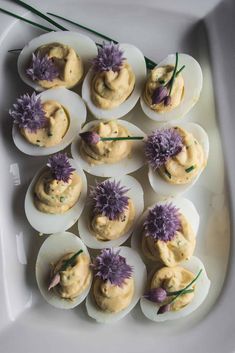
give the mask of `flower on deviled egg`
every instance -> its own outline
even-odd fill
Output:
[[[85,175],[82,170],[72,159],[68,159],[67,155],[63,153],[59,153],[49,157],[47,166],[38,172],[31,183],[26,194],[25,203],[25,211],[29,222],[35,229],[42,233],[52,233],[66,230],[74,224],[79,217],[83,209],[86,199],[87,183]]]
[[[122,177],[112,178],[96,184],[90,188],[89,199],[84,211],[78,222],[78,227],[80,236],[86,245],[92,248],[101,248],[118,246],[125,242],[131,234],[134,228],[135,223],[142,213],[144,204],[143,197],[143,191],[141,186],[137,180],[130,176],[124,176]]]

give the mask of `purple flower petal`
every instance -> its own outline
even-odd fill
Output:
[[[96,144],[100,141],[100,136],[94,131],[87,131],[79,134],[82,139],[85,143],[89,145]]]
[[[110,249],[105,249],[101,250],[100,256],[97,256],[94,265],[94,269],[96,273],[96,276],[100,278],[104,281],[108,281],[112,284],[121,287],[125,281],[125,279],[131,278],[133,270],[132,267],[127,264],[125,258],[119,255],[120,251],[115,252],[114,250],[109,248]]]
[[[149,135],[145,144],[145,154],[148,162],[154,170],[160,167],[165,164],[168,159],[178,154],[182,150],[183,146],[182,138],[177,131],[173,128],[166,129],[158,129],[150,135]]]
[[[24,128],[32,132],[36,132],[38,129],[42,128],[46,125],[47,119],[46,119],[41,100],[34,92],[31,96],[28,94],[23,95],[18,98],[15,104],[13,104],[13,109],[9,110],[9,115],[13,118],[13,122],[19,126],[19,128]]]
[[[93,68],[95,72],[113,71],[116,72],[120,71],[121,68],[125,59],[123,56],[123,52],[120,48],[118,44],[115,44],[112,42],[108,43],[103,43],[102,47],[98,47],[98,53],[97,57],[93,60]]]
[[[91,188],[90,193],[90,197],[93,208],[94,214],[101,214],[107,217],[111,220],[116,220],[120,218],[120,217],[128,206],[128,196],[124,196],[128,191],[128,189],[120,185],[120,181],[116,182],[115,180],[111,181],[107,180],[102,182]]]
[[[43,56],[39,53],[34,54],[33,52],[30,66],[26,69],[26,74],[34,81],[44,80],[48,81],[52,81],[57,77],[59,76],[59,72],[57,68],[54,64],[51,58],[48,58],[48,56]]]
[[[154,90],[154,91],[152,95],[152,104],[158,104],[160,103],[168,96],[169,92],[168,88],[165,86],[160,86],[158,87]]]
[[[67,156],[66,153],[58,153],[48,158],[48,162],[47,165],[51,170],[52,175],[56,180],[65,182],[66,183],[68,182],[71,176],[71,175],[75,169],[71,167],[71,165]]]
[[[146,231],[146,236],[151,236],[155,240],[161,240],[166,242],[171,240],[175,235],[175,233],[181,229],[181,223],[179,217],[179,211],[172,203],[168,203],[170,204],[157,205],[151,209],[148,214],[144,223],[144,228]]]

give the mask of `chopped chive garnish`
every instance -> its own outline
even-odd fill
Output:
[[[64,262],[59,271],[57,272],[64,271],[71,265],[72,265],[78,255],[81,255],[79,254],[83,252],[83,251],[81,248],[79,251],[75,253],[72,257],[65,261]]]
[[[176,73],[176,78],[178,76],[181,71],[184,71],[182,70],[186,67],[185,66],[184,64]]]
[[[178,52],[176,52],[175,66],[174,69],[172,76],[169,83],[169,95],[170,97],[171,93],[175,79],[178,65]]]
[[[64,202],[65,198],[66,197],[62,196],[60,198],[60,202]]]
[[[161,85],[165,84],[165,80],[159,79],[158,81]]]
[[[184,170],[188,173],[190,173],[194,168],[195,170],[195,166],[191,166],[188,168]]]

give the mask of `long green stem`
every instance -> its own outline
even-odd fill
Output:
[[[48,32],[55,31],[47,27],[40,24],[34,22],[23,17],[17,15],[13,13],[2,8],[0,8],[0,12],[2,12],[9,15],[13,17],[21,20],[32,25]]]
[[[71,20],[55,14],[53,13],[48,12],[49,15],[63,20],[78,27],[88,31],[100,37],[109,41],[111,41],[115,43],[116,44],[119,42],[105,35],[87,27]],[[153,69],[157,64],[153,61],[147,57],[145,57],[146,65],[148,69]]]
[[[173,296],[177,295],[183,291],[181,290],[177,290],[179,291],[169,292],[168,291],[167,296]],[[187,290],[183,293],[186,294],[194,292],[194,290],[192,289],[188,289],[190,290]]]
[[[29,10],[33,13],[37,15],[43,19],[50,23],[59,29],[65,31],[67,31],[67,29],[53,20],[49,17],[45,15],[41,12],[30,5],[21,0],[13,0],[15,3],[20,5],[25,8]]]
[[[126,137],[108,137],[100,138],[100,141],[114,141],[129,140],[142,140],[145,138],[142,136],[128,136]]]
[[[171,93],[173,86],[177,70],[178,62],[178,53],[176,53],[176,60],[174,69],[171,80],[170,80],[169,84],[170,86],[169,95],[170,97]]]

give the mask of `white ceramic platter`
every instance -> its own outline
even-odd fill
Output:
[[[79,22],[122,42],[133,43],[147,56],[158,62],[169,54],[177,51],[187,53],[195,57],[201,65],[203,73],[203,87],[199,101],[190,112],[188,119],[201,125],[208,132],[210,143],[210,153],[207,167],[194,187],[183,195],[194,203],[200,215],[200,227],[195,254],[203,261],[212,285],[205,301],[192,315],[176,321],[157,324],[144,317],[138,305],[121,321],[108,325],[99,325],[88,317],[84,303],[72,310],[60,311],[46,303],[38,290],[34,273],[37,253],[45,237],[39,237],[26,220],[23,207],[25,194],[31,180],[41,165],[45,164],[47,157],[30,157],[17,150],[11,138],[11,126],[8,110],[20,94],[30,91],[17,75],[17,54],[7,54],[8,49],[21,48],[30,40],[44,32],[27,24],[20,22],[0,13],[0,140],[1,162],[0,233],[0,298],[1,304],[0,327],[0,351],[4,353],[79,352],[114,353],[150,353],[156,351],[160,353],[198,353],[232,353],[235,349],[234,327],[235,321],[235,310],[234,301],[235,283],[234,242],[230,245],[230,225],[234,227],[233,211],[235,167],[233,162],[235,146],[234,137],[235,126],[234,117],[234,58],[235,44],[233,40],[235,4],[233,0],[180,0],[176,2],[170,0],[120,1],[108,0],[47,1],[30,0],[26,1],[44,11],[55,12]],[[139,103],[124,119],[133,123],[147,134],[158,125],[143,115]],[[157,196],[149,186],[146,167],[132,174],[143,186],[145,197],[145,208],[157,201]],[[7,9],[49,26],[46,22],[28,13],[13,2],[0,0],[0,7]],[[94,184],[95,177],[88,175],[88,184]],[[221,141],[223,145],[227,169],[224,165]],[[226,190],[225,180],[229,181],[229,195]],[[77,225],[68,231],[77,234]],[[63,23],[67,27],[77,31],[76,27]],[[96,41],[103,42],[93,35]],[[215,102],[218,111],[215,115]],[[88,121],[93,119],[88,114]]]

